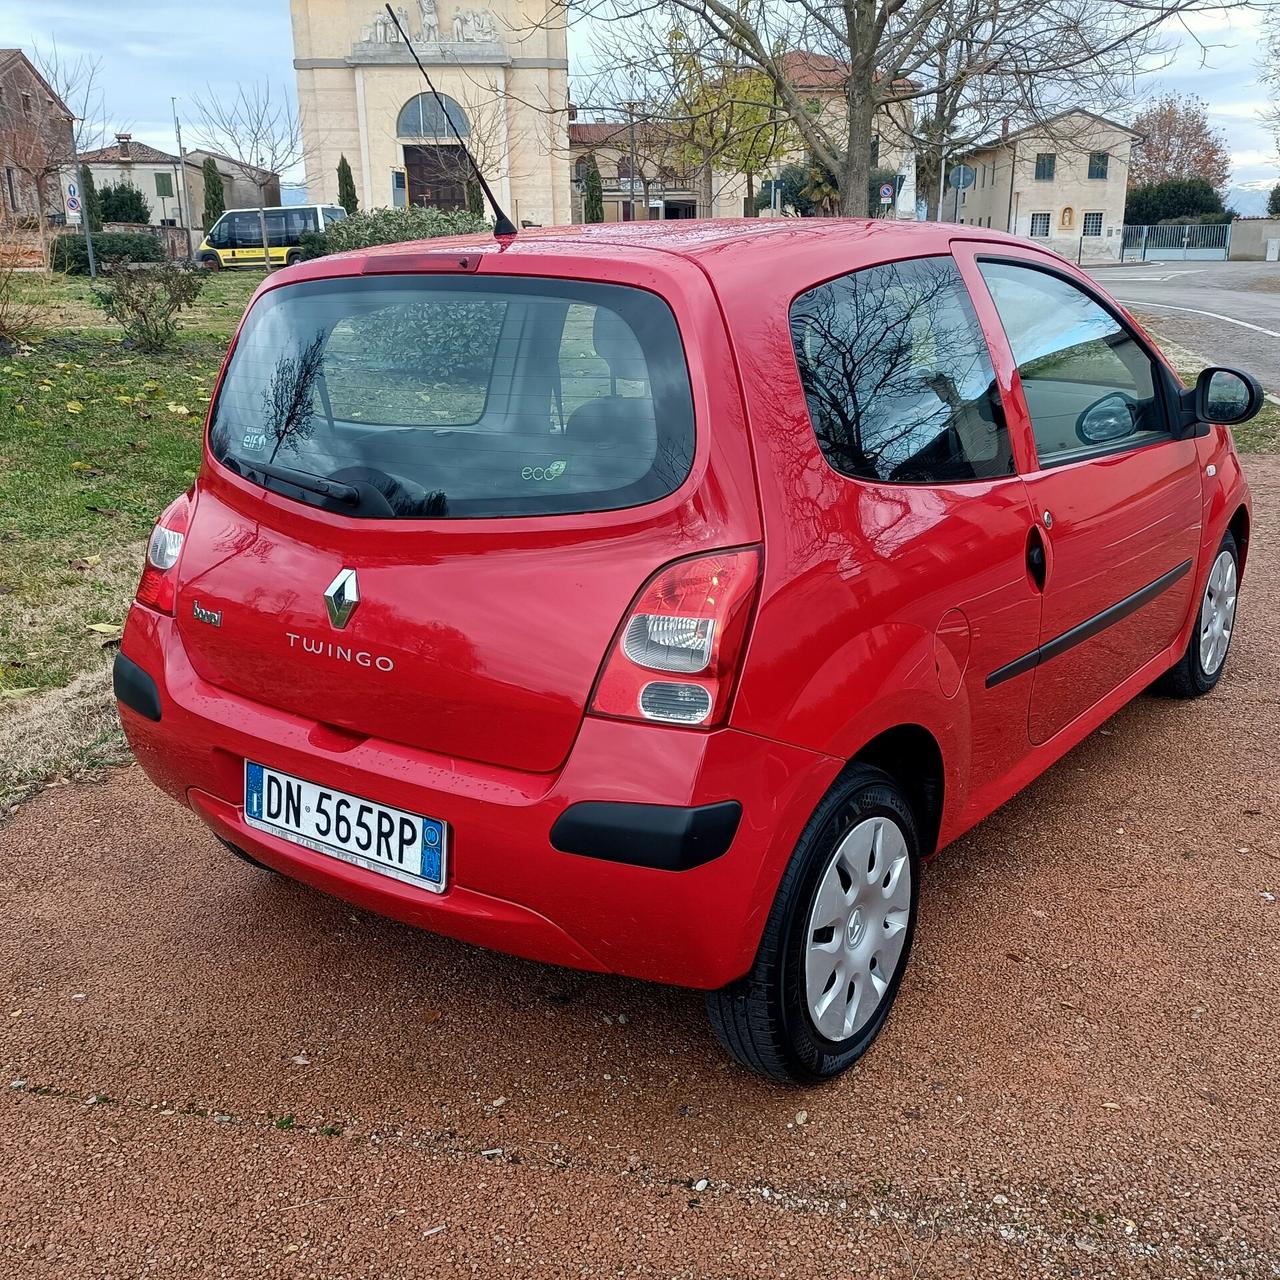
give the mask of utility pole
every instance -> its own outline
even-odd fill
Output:
[[[179,162],[179,179],[177,192],[178,206],[178,222],[185,228],[187,245],[185,257],[190,260],[192,251],[191,238],[194,222],[186,180],[186,163],[181,136],[180,125],[176,104],[176,96],[171,96],[171,102],[174,116],[175,134],[177,143]],[[185,219],[183,213],[184,205],[186,210]]]

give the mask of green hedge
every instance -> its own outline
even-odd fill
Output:
[[[397,209],[382,209],[360,212],[331,224],[322,233],[307,233],[300,238],[304,256],[310,258],[373,246],[488,231],[491,225],[486,219],[464,210],[451,211],[411,206]]]
[[[165,260],[162,244],[159,238],[145,233],[123,233],[101,232],[93,235],[95,255],[99,266],[125,260],[140,262],[159,262]],[[52,242],[50,260],[52,269],[71,274],[88,274],[88,253],[83,232],[60,234]]]

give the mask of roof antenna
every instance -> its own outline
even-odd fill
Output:
[[[448,112],[444,102],[431,80],[391,5],[387,3],[384,7],[422,74],[440,110],[470,165],[475,177],[494,212],[495,218],[494,237],[516,236],[518,230],[501,208],[485,178]]]

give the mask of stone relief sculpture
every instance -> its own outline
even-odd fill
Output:
[[[415,33],[409,30],[409,14],[404,6],[398,7],[396,11],[402,26],[416,43],[499,43],[501,38],[497,23],[489,9],[455,7],[451,22],[445,33],[441,31],[437,0],[419,0],[420,29]],[[369,44],[392,44],[400,42],[399,32],[384,11],[378,10],[374,15],[370,24],[361,28],[359,42]]]

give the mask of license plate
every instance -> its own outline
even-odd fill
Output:
[[[443,822],[356,797],[246,760],[244,813],[246,824],[318,852],[433,892],[443,892],[445,885],[448,830]]]

